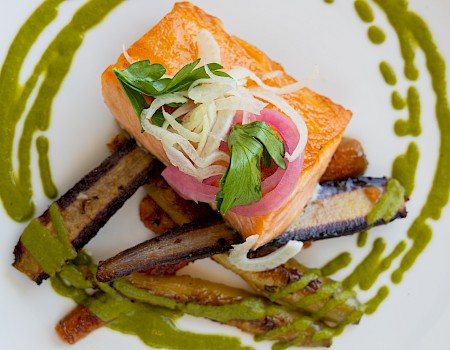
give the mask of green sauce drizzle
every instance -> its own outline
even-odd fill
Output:
[[[330,282],[330,283],[322,285],[322,287],[314,293],[300,299],[294,305],[303,308],[316,303],[322,300],[329,298],[342,287],[340,282]]]
[[[405,62],[405,76],[412,80],[417,79],[419,73],[414,64],[414,50],[417,46],[423,51],[426,61],[426,65],[432,81],[432,86],[436,96],[436,115],[440,136],[439,155],[431,189],[428,194],[427,200],[421,210],[420,214],[414,221],[408,231],[408,236],[412,241],[412,246],[404,255],[399,266],[391,276],[393,283],[399,283],[402,279],[403,275],[414,263],[419,255],[426,247],[432,236],[432,228],[425,222],[429,219],[439,220],[443,208],[448,204],[450,189],[450,143],[450,112],[447,94],[446,71],[446,64],[437,47],[430,31],[424,20],[415,13],[407,9],[407,2],[403,1],[374,0],[382,9],[386,13],[391,24],[397,32],[402,50],[402,55]]]
[[[292,330],[306,330],[311,324],[311,320],[305,319],[300,319],[292,324],[292,325],[281,327],[271,330],[264,334],[256,337],[257,340],[263,340],[272,339],[278,336],[288,333]],[[302,337],[295,340],[299,341],[301,345],[304,341],[306,337]],[[282,349],[287,348],[283,346],[277,348]]]
[[[34,133],[47,130],[50,122],[52,103],[65,77],[69,71],[75,54],[82,43],[85,33],[96,25],[123,0],[93,0],[88,2],[75,13],[72,19],[57,35],[43,54],[24,86],[19,85],[19,74],[23,63],[33,44],[44,28],[56,18],[58,5],[63,1],[51,0],[45,2],[35,11],[18,32],[9,50],[0,74],[0,93],[3,97],[0,103],[0,113],[3,117],[5,125],[0,132],[0,153],[2,161],[0,168],[0,179],[1,197],[6,211],[14,219],[18,221],[24,221],[30,218],[34,212],[34,205],[32,201],[31,168],[31,146]],[[37,95],[26,115],[23,129],[19,143],[19,168],[17,177],[10,176],[15,173],[13,168],[12,155],[13,140],[16,127],[25,110],[26,105],[34,89],[38,89]],[[42,180],[44,184],[52,183],[51,177]],[[42,169],[41,175],[50,176],[49,171]],[[46,193],[54,194],[53,190],[47,188]],[[46,158],[41,154],[41,159]],[[40,79],[42,83],[38,86]]]
[[[271,295],[270,298],[271,301],[275,301],[279,299],[283,298],[304,288],[312,281],[317,278],[318,278],[319,271],[317,270],[311,270],[303,275],[299,280],[292,283],[283,288],[279,291]]]
[[[381,44],[385,41],[386,37],[386,36],[383,30],[377,26],[373,25],[369,27],[368,32],[368,36],[371,42],[375,44]]]
[[[33,44],[42,32],[57,16],[57,8],[64,0],[49,0],[42,3],[28,19],[18,32],[8,51],[0,73],[0,93],[2,97],[0,101],[0,114],[2,118],[2,126],[0,130],[0,196],[5,210],[11,218],[17,221],[25,221],[32,217],[35,209],[31,199],[32,194],[29,164],[20,164],[18,177],[13,167],[13,146],[16,127],[24,110],[27,97],[24,96],[26,88],[19,85],[20,69]],[[28,96],[30,92],[26,91]],[[25,152],[22,147],[21,151]]]
[[[355,0],[354,5],[355,9],[358,15],[363,22],[370,23],[374,21],[374,16],[373,11],[371,7],[366,0]]]
[[[387,182],[386,192],[383,194],[367,217],[367,223],[370,225],[381,219],[387,223],[394,216],[404,200],[405,193],[405,189],[401,185],[396,179],[392,179]]]
[[[392,177],[398,180],[402,185],[405,189],[405,196],[410,197],[414,189],[415,183],[415,176],[418,163],[419,159],[419,149],[416,143],[411,142],[408,147],[406,153],[398,156],[394,161],[392,168]]]
[[[407,120],[400,119],[395,122],[394,129],[395,133],[399,136],[405,136],[407,135],[418,136],[421,134],[420,113],[421,113],[420,96],[418,91],[415,87],[411,86],[408,90],[407,101],[409,116]]]
[[[338,271],[346,267],[350,264],[352,260],[352,255],[348,252],[343,252],[338,255],[325,264],[321,269],[321,272],[323,276],[330,276],[337,272]]]
[[[406,103],[405,101],[398,91],[393,91],[391,95],[391,103],[394,109],[399,110],[401,110],[405,108],[406,107]]]
[[[397,78],[394,71],[392,67],[389,63],[383,61],[383,62],[380,63],[379,68],[385,82],[390,85],[395,85],[397,82]]]
[[[365,304],[365,313],[367,314],[371,314],[375,313],[378,308],[381,304],[387,297],[389,294],[389,288],[386,286],[382,286],[377,292],[377,294]]]
[[[338,306],[344,303],[349,299],[356,296],[356,292],[352,290],[346,290],[339,293],[334,294],[332,298],[317,312],[312,315],[313,319],[318,320],[322,318],[325,315],[332,310],[333,310]],[[344,324],[348,324],[348,320],[347,320],[342,323]],[[349,318],[352,317],[350,314]]]
[[[403,0],[372,0],[379,5],[386,14],[390,23],[397,34],[400,44],[401,53],[405,63],[404,72],[406,77],[411,80],[416,80],[419,75],[419,71],[415,65],[414,61],[415,57],[415,46],[411,29],[413,25],[410,20],[410,16],[411,12],[407,10],[408,2]]]
[[[53,227],[56,231],[56,235],[51,233],[49,229],[42,224],[38,219],[33,219],[24,231],[21,237],[21,242],[30,252],[39,263],[43,270],[51,276],[58,272],[67,260],[75,258],[77,254],[70,243],[65,226],[56,204],[52,204],[49,209]]]
[[[357,246],[361,248],[365,246],[367,242],[368,236],[368,231],[363,231],[359,233],[357,239]]]
[[[156,348],[164,348],[184,350],[187,349],[191,350],[195,349],[228,350],[237,349],[250,350],[254,348],[242,344],[238,338],[218,335],[210,335],[194,333],[181,330],[173,326],[173,321],[177,315],[171,310],[155,307],[142,303],[133,303],[128,312],[121,314],[107,326],[110,328],[123,333],[138,336],[146,345]]]
[[[58,191],[53,181],[51,173],[50,164],[48,156],[49,144],[48,139],[44,136],[39,136],[36,140],[36,145],[39,156],[39,163],[40,175],[44,191],[44,192],[48,198],[56,198],[58,194]]]
[[[404,273],[412,267],[417,258],[424,250],[428,244],[431,240],[432,236],[432,229],[425,221],[427,217],[423,216],[425,206],[422,210],[422,215],[416,218],[411,226],[408,231],[408,236],[413,242],[412,246],[406,253],[403,257],[398,268],[392,273],[391,278],[392,282],[397,283],[401,283]]]
[[[379,275],[389,268],[396,257],[397,258],[406,248],[406,242],[402,241],[397,245],[389,255],[382,259],[382,255],[386,247],[385,241],[381,238],[378,238],[374,241],[372,251],[367,256],[343,282],[344,287],[348,288],[352,288],[357,285],[363,290],[367,290],[370,289],[377,279]]]

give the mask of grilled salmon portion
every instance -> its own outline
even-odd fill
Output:
[[[128,55],[135,61],[148,59],[152,63],[161,63],[167,70],[167,74],[174,75],[181,67],[198,59],[196,37],[203,28],[213,34],[221,49],[221,63],[226,70],[238,66],[246,67],[256,73],[265,73],[275,71],[283,71],[282,75],[268,82],[275,86],[282,86],[296,81],[285,73],[281,65],[273,61],[261,51],[246,42],[227,33],[224,29],[221,21],[187,2],[176,3],[172,11],[127,50]],[[302,114],[309,131],[309,138],[305,149],[303,170],[295,189],[279,209],[263,216],[244,217],[228,211],[224,218],[245,237],[255,234],[259,235],[257,246],[267,243],[278,235],[294,222],[312,195],[314,189],[331,158],[351,117],[351,112],[307,88],[303,88],[297,92],[283,96],[291,106]],[[142,133],[139,121],[130,103],[113,72],[113,68],[123,69],[131,64],[122,54],[116,63],[108,67],[102,75],[102,90],[105,102],[121,126],[137,139],[139,143],[166,165],[170,164],[160,142],[149,134]]]

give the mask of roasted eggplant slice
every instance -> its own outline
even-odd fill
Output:
[[[65,262],[75,257],[77,252],[85,245],[138,188],[144,184],[152,175],[152,170],[157,166],[162,166],[149,153],[136,145],[135,141],[130,139],[116,152],[102,162],[99,166],[84,177],[71,189],[50,206],[41,216],[31,221],[24,231],[14,250],[15,260],[13,266],[39,284],[46,278],[58,271]]]
[[[315,198],[307,205],[297,220],[282,234],[265,246],[263,250],[271,246],[276,247],[286,244],[289,240],[312,241],[349,235],[365,230],[372,226],[376,226],[390,222],[398,218],[404,218],[407,214],[404,193],[392,193],[387,178],[362,177],[361,178],[322,183],[318,188]],[[377,208],[377,204],[382,200],[387,197],[397,196],[392,213],[388,218],[379,218],[371,219],[370,215]],[[397,184],[396,180],[391,180],[390,184]]]
[[[212,255],[228,251],[232,245],[243,241],[241,236],[234,230],[225,223],[219,215],[215,215],[212,217],[199,221],[171,230],[166,233],[128,249],[109,259],[99,263],[97,274],[97,279],[102,282],[106,282],[116,278],[128,275],[134,272],[152,268],[159,265],[176,263],[182,261],[191,261],[212,256]]]
[[[255,254],[262,255],[285,244],[290,240],[309,241],[337,237],[354,233],[368,228],[375,225],[380,225],[397,218],[406,216],[405,198],[402,197],[393,214],[388,220],[378,219],[373,222],[368,222],[368,215],[375,209],[377,204],[384,196],[389,195],[387,191],[388,181],[384,178],[361,178],[325,184],[318,189],[316,197],[305,209],[294,224],[283,234],[278,238],[257,250]],[[242,243],[242,238],[232,228],[227,226],[218,216],[172,230],[162,235],[130,248],[107,260],[100,262],[97,277],[100,281],[108,281],[131,273],[163,264],[195,260],[229,250],[233,244]]]

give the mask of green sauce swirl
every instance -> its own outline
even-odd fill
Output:
[[[30,166],[33,141],[37,132],[46,131],[50,125],[52,103],[71,66],[73,59],[87,32],[99,23],[124,0],[92,0],[80,7],[71,20],[57,35],[45,51],[30,76],[22,86],[19,82],[20,70],[34,43],[47,26],[55,20],[63,0],[46,0],[36,9],[19,30],[9,49],[0,72],[0,111],[3,123],[0,133],[0,197],[6,212],[15,221],[26,221],[34,215],[33,191]],[[402,240],[385,256],[386,244],[382,238],[375,239],[371,251],[341,283],[348,288],[371,289],[380,275],[388,270],[396,259],[400,259],[399,265],[391,274],[392,283],[400,283],[404,275],[413,265],[433,236],[428,220],[438,220],[449,199],[450,183],[450,112],[447,94],[446,65],[425,22],[415,13],[408,9],[408,2],[404,0],[372,0],[386,15],[399,40],[401,53],[404,63],[403,74],[410,81],[416,81],[420,74],[415,62],[416,49],[423,50],[436,99],[435,109],[440,138],[439,155],[432,185],[422,209],[409,228],[407,238],[411,244]],[[142,303],[132,303],[116,294],[106,293],[88,302],[82,289],[87,287],[80,272],[67,266],[51,281],[55,290],[79,303],[85,303],[105,320],[110,320],[108,327],[129,334],[137,335],[149,346],[176,349],[207,348],[213,343],[217,349],[246,349],[237,338],[211,335],[199,335],[177,329],[173,324],[182,313],[167,308],[152,306]],[[23,241],[47,272],[59,271],[66,260],[74,257],[74,252],[65,238],[65,228],[58,218],[57,210],[50,208],[51,219],[57,227],[57,237],[49,235],[41,223],[34,219],[28,227],[43,236],[42,245],[29,241],[25,231]],[[419,92],[415,86],[409,86],[406,102],[397,91],[391,93],[391,103],[394,109],[401,110],[408,106],[408,118],[396,120],[394,129],[398,136],[419,137],[422,130],[420,121],[421,109]],[[415,142],[410,142],[405,153],[397,156],[392,164],[392,177],[401,183],[407,196],[412,196],[415,185],[415,175],[421,151]],[[57,197],[57,189],[52,179],[48,138],[40,136],[35,140],[43,192],[50,198]],[[322,267],[321,271],[326,277],[350,265],[353,256],[347,252],[342,252]],[[366,314],[373,314],[389,294],[389,286],[381,286],[375,296],[364,304],[363,309]],[[354,5],[357,14],[364,23],[371,23],[376,19],[372,7],[367,0],[355,0]],[[305,287],[313,273],[286,287],[273,296],[274,300]],[[398,79],[393,68],[386,62],[381,62],[379,69],[386,83],[395,86]],[[369,40],[377,45],[383,43],[387,35],[378,26],[370,25],[368,29]],[[300,302],[307,304],[335,293],[338,284],[320,289],[318,293]],[[343,327],[335,329],[326,328],[315,335],[315,339],[326,339],[341,332]],[[325,312],[351,296],[347,293],[341,293],[320,312]],[[359,233],[357,245],[361,247],[366,245],[368,233]],[[26,120],[18,142],[14,142],[20,120]],[[14,144],[18,144],[18,169],[13,166]],[[388,204],[383,210],[374,212],[374,216],[384,217],[389,210]],[[230,309],[222,316],[226,318],[243,309]],[[70,279],[76,287],[69,289],[62,279]],[[36,99],[30,103],[30,96],[37,90]],[[205,310],[189,310],[201,316]],[[62,254],[45,254],[50,249]],[[392,199],[384,202],[392,205]],[[299,323],[295,327],[307,327]],[[32,105],[27,111],[27,102]],[[323,0],[331,4],[334,0]],[[103,292],[109,288],[103,285]],[[358,311],[353,318],[358,319]]]

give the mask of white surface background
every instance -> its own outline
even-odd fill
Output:
[[[351,0],[338,0],[330,6],[319,0],[289,1],[272,1],[204,0],[193,1],[208,12],[221,18],[228,31],[250,42],[284,65],[288,72],[299,79],[307,79],[317,64],[320,70],[320,77],[310,84],[312,88],[352,110],[355,115],[346,133],[362,141],[370,162],[368,174],[375,176],[389,175],[393,158],[405,150],[412,137],[398,138],[393,133],[393,124],[397,118],[406,117],[406,111],[394,111],[390,104],[391,88],[385,84],[378,70],[378,63],[385,60],[392,64],[400,81],[395,88],[405,95],[409,85],[403,77],[401,60],[396,36],[380,11],[376,11],[376,23],[387,33],[387,41],[381,46],[370,44],[366,33],[368,26],[357,17]],[[99,26],[89,32],[53,105],[52,123],[47,133],[51,143],[50,157],[55,181],[61,195],[108,154],[105,144],[118,130],[103,102],[100,89],[100,74],[107,65],[114,62],[122,49],[122,44],[130,45],[171,9],[173,1],[128,0],[111,13]],[[374,315],[364,317],[359,327],[351,327],[335,340],[333,350],[352,349],[450,349],[450,310],[448,292],[450,286],[449,239],[450,213],[447,206],[438,222],[429,222],[434,229],[433,240],[400,285],[391,285],[389,297]],[[12,222],[0,207],[0,293],[2,304],[0,315],[0,349],[20,350],[29,349],[66,349],[53,330],[56,322],[73,307],[72,302],[56,295],[46,282],[39,288],[11,267],[13,248],[25,225]],[[419,211],[429,190],[436,162],[438,143],[433,96],[428,75],[423,65],[423,56],[417,55],[421,76],[417,84],[421,93],[423,134],[416,140],[421,152],[415,191],[409,204],[409,218],[372,231],[367,246],[362,249],[356,247],[356,236],[318,243],[301,255],[302,262],[311,266],[320,266],[341,251],[353,252],[355,263],[370,250],[373,239],[381,235],[386,238],[389,252],[405,235],[405,231]],[[88,246],[99,260],[149,237],[139,221],[137,207],[143,193],[139,191],[102,230]],[[413,0],[409,5],[429,23],[441,53],[450,63],[449,24],[450,2],[443,0]],[[33,0],[11,1],[3,0],[0,15],[0,63],[19,28],[41,1]],[[137,338],[102,329],[75,345],[72,349],[148,349]],[[57,20],[46,30],[33,49],[22,75],[25,80],[45,48],[83,1],[73,0],[63,4]],[[207,261],[194,264],[188,271],[200,276],[244,286],[242,282],[218,266]],[[240,334],[246,344],[252,344],[251,337],[208,321],[185,317],[180,324],[193,330],[234,334]],[[37,215],[51,203],[42,194],[39,177],[34,182]],[[387,272],[376,285],[391,284]],[[270,343],[257,343],[258,348],[269,349]],[[373,294],[374,288],[360,297],[365,300]],[[348,268],[338,276],[345,276],[352,268]]]

